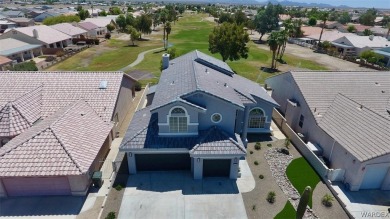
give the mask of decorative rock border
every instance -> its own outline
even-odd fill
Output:
[[[299,203],[300,195],[299,193],[291,183],[286,175],[286,171],[287,167],[293,159],[292,154],[288,155],[278,152],[278,148],[272,148],[267,150],[265,154],[265,158],[267,162],[270,167],[270,171],[275,179],[277,184],[281,189],[296,210]],[[307,207],[307,209],[305,213],[304,218],[318,218],[311,208]]]

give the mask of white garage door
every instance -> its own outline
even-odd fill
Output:
[[[368,165],[367,167],[366,165],[365,173],[360,189],[380,189],[383,182],[387,174],[388,174],[389,168],[388,166],[378,165]]]
[[[68,179],[65,177],[40,177],[38,178],[30,177],[27,178],[16,178],[2,179],[5,189],[7,192],[8,196],[25,196],[46,195],[71,195]]]

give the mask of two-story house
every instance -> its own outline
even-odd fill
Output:
[[[163,55],[163,71],[159,83],[151,88],[149,92],[147,107],[135,113],[121,146],[120,150],[126,152],[130,174],[135,174],[139,171],[184,170],[191,171],[195,179],[211,176],[221,176],[237,179],[239,159],[246,156],[247,133],[271,133],[270,127],[273,109],[277,104],[260,85],[238,75],[225,63],[198,51],[193,51],[170,61],[168,53]]]

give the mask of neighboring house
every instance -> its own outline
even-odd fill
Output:
[[[35,24],[34,25],[34,21],[33,19],[25,18],[8,18],[7,20],[9,21],[17,24],[17,27],[23,27],[34,26]]]
[[[306,36],[317,34],[320,34],[322,29],[323,28],[318,27],[306,26],[302,26],[301,29],[303,31],[303,35]]]
[[[388,48],[377,49],[379,50],[372,50],[376,53],[383,56],[384,58],[383,62],[385,67],[390,67],[390,47],[386,47]]]
[[[17,24],[13,22],[6,20],[0,20],[0,33],[2,33],[7,29],[16,28],[17,26]]]
[[[112,25],[116,26],[115,19],[115,15],[114,17],[108,16],[106,17],[87,18],[85,21],[86,22],[90,22],[94,24],[100,28],[100,37],[104,37],[104,36],[107,32],[107,26],[108,24],[112,24]]]
[[[8,67],[12,66],[12,62],[13,62],[12,60],[4,56],[1,56],[0,54],[0,70],[3,71],[7,70]]]
[[[8,10],[9,11],[4,11],[0,13],[8,18],[12,18],[25,17],[25,16],[24,12],[20,11]]]
[[[67,23],[61,23],[59,24],[58,24],[50,26],[50,27],[55,29],[71,37],[71,38],[75,38],[86,37],[87,33],[87,31],[83,29],[72,25],[73,24]]]
[[[369,50],[385,48],[390,46],[390,41],[383,37],[375,36],[367,36],[347,35],[349,36],[344,36],[331,42],[331,44],[339,50],[340,54],[345,55],[353,55],[351,56],[359,55],[363,52]]]
[[[71,37],[55,29],[45,25],[38,25],[36,26],[24,27],[7,30],[4,34],[0,35],[0,39],[13,38],[27,43],[34,44],[39,44],[47,48],[63,48],[71,44]]]
[[[322,33],[321,40],[322,42],[327,41],[331,42],[344,36],[351,36],[356,34],[350,33],[345,33],[337,31],[338,30],[326,31],[324,29],[323,35]],[[308,38],[312,39],[316,42],[318,42],[320,35],[321,34],[312,34],[314,35],[309,35],[305,37]]]
[[[389,29],[381,27],[382,26],[375,26],[373,27],[372,27],[368,30],[370,30],[374,33],[372,34],[376,36],[381,36],[386,38],[388,37]]]
[[[289,126],[297,133],[302,133],[305,139],[318,147],[322,152],[321,156],[326,160],[329,168],[345,171],[339,180],[346,184],[351,191],[366,189],[373,189],[390,190],[390,119],[389,115],[390,83],[389,72],[288,72],[266,79],[267,87],[272,88],[272,96],[280,106],[279,110],[284,116]]]
[[[136,112],[120,147],[120,151],[126,152],[130,174],[135,174],[139,171],[184,170],[191,171],[195,179],[211,176],[218,176],[236,179],[238,174],[239,159],[246,156],[247,134],[271,133],[272,110],[277,104],[260,85],[234,73],[226,63],[198,51],[193,51],[170,61],[167,54],[163,54],[163,71],[159,82],[148,94],[148,100],[147,107]]]
[[[11,38],[6,38],[8,39],[0,39],[0,55],[3,56],[7,57],[18,62],[23,62],[27,60],[32,59],[38,56],[43,55],[42,52],[42,48],[40,44],[31,44]]]
[[[93,172],[99,169],[110,147],[112,141],[115,137],[133,101],[135,80],[120,72],[0,72],[0,79],[3,83],[0,89],[0,196],[59,195],[85,195],[88,190]]]
[[[80,22],[78,23],[73,23],[72,25],[79,27],[87,31],[87,37],[90,38],[95,38],[104,36],[105,32],[106,32],[107,28],[101,28],[94,24],[90,22]]]
[[[43,22],[43,20],[49,17],[55,17],[60,15],[59,13],[51,12],[44,12],[40,14],[33,18],[35,22]]]

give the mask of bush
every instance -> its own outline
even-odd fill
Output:
[[[106,219],[115,219],[116,218],[115,213],[116,212],[109,212],[105,218]]]
[[[142,89],[142,85],[137,81],[135,85],[135,90],[137,91],[141,91]]]
[[[259,142],[257,142],[254,147],[255,147],[256,150],[261,150],[261,143]]]
[[[259,165],[258,161],[254,161],[255,166],[256,165]]]
[[[38,71],[38,69],[35,62],[31,60],[32,61],[21,63],[15,64],[14,66],[9,69],[12,71]]]
[[[120,184],[119,184],[115,186],[115,188],[118,192],[119,191],[123,189],[123,186]]]
[[[260,175],[259,176],[260,179],[264,179],[264,177],[262,174]]]
[[[256,205],[253,205],[252,207],[252,211],[255,211],[256,209]]]
[[[270,143],[266,145],[269,147],[272,147],[272,144]]]
[[[47,62],[51,62],[55,60],[55,57],[53,56],[47,56],[45,60]]]
[[[284,144],[287,149],[288,149],[291,142],[292,141],[288,138],[286,138]]]
[[[275,202],[276,197],[276,193],[274,191],[270,191],[267,196],[267,201],[272,204],[273,203]]]
[[[327,207],[331,207],[333,204],[332,202],[334,201],[334,197],[331,195],[327,193],[328,194],[325,194],[321,200],[323,205]]]
[[[250,154],[253,154],[253,151],[250,151]]]
[[[110,39],[111,37],[111,33],[107,32],[105,35],[105,39]]]
[[[55,55],[58,57],[61,57],[65,55],[64,51],[57,51]]]
[[[286,154],[284,155],[289,155],[290,154],[288,149],[282,148],[278,151],[281,153]]]

